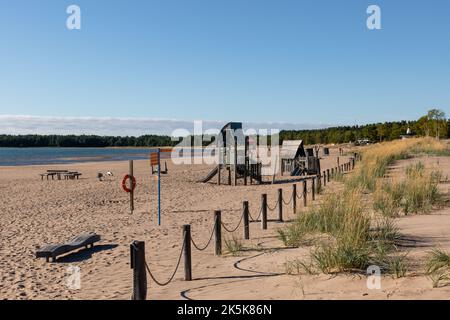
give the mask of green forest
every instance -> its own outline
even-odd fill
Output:
[[[303,139],[305,144],[316,144],[339,143],[344,143],[353,142],[359,139],[368,139],[373,142],[389,141],[399,139],[401,135],[406,135],[408,128],[413,135],[422,136],[431,136],[439,138],[446,138],[450,137],[450,119],[446,119],[445,113],[441,110],[437,109],[431,109],[427,114],[416,121],[411,121],[389,122],[363,125],[359,126],[344,126],[313,130],[285,131],[280,131],[280,140],[292,140]]]
[[[446,138],[450,137],[450,119],[446,119],[444,111],[433,109],[428,112],[428,114],[415,121],[405,121],[380,123],[357,126],[343,126],[312,130],[285,130],[280,132],[280,140],[296,140],[300,139],[304,140],[305,144],[313,144],[344,143],[353,142],[359,139],[368,139],[372,142],[384,141],[388,141],[400,138],[401,135],[405,135],[409,128],[414,135],[421,136],[431,136],[441,138]],[[137,137],[132,137],[83,135],[0,135],[0,147],[147,147],[174,146],[180,142],[174,141],[170,136],[154,135],[145,135]]]

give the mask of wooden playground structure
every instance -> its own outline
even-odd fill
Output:
[[[280,153],[281,163],[281,174],[288,173],[292,176],[311,175],[315,175],[320,174],[320,160],[318,156],[318,149],[311,148],[305,149],[302,140],[285,140],[282,145]]]
[[[262,183],[262,163],[258,158],[258,154],[253,154],[250,149],[250,137],[244,135],[242,129],[242,123],[238,122],[230,122],[223,127],[216,139],[219,164],[204,178],[198,182],[206,183],[216,176],[218,185],[222,184],[222,171],[224,169],[228,178],[225,184],[238,186],[238,179],[243,179],[243,184],[247,185],[248,183],[253,184],[255,180],[258,183]]]

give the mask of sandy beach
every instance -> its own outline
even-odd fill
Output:
[[[241,216],[243,200],[249,201],[251,216],[257,217],[262,194],[267,193],[269,206],[275,205],[278,189],[282,188],[287,202],[290,198],[293,182],[290,177],[276,177],[283,183],[243,186],[216,185],[214,179],[209,183],[197,183],[213,167],[208,165],[175,165],[168,161],[169,174],[162,176],[162,226],[157,226],[156,181],[151,175],[148,161],[136,160],[134,172],[138,183],[135,194],[135,211],[130,215],[129,196],[120,188],[121,179],[128,171],[128,162],[102,162],[44,166],[0,167],[0,244],[0,299],[130,299],[132,286],[130,263],[130,243],[134,240],[146,241],[146,260],[157,279],[164,282],[171,275],[180,254],[183,224],[191,224],[193,240],[201,246],[207,242],[212,232],[214,210],[221,210],[223,222],[231,228],[237,225]],[[427,251],[438,246],[450,250],[450,210],[448,206],[431,214],[401,217],[397,220],[400,231],[410,242],[404,249],[415,268],[405,278],[395,279],[389,276],[384,277],[382,290],[367,290],[365,275],[287,275],[284,264],[291,259],[306,257],[311,248],[307,246],[288,250],[277,237],[277,229],[295,217],[291,204],[284,206],[285,223],[269,222],[268,230],[262,230],[259,223],[250,223],[251,240],[242,240],[244,250],[236,256],[229,254],[215,257],[213,245],[201,252],[193,249],[193,281],[183,281],[183,269],[181,265],[172,283],[161,288],[148,278],[148,299],[430,299],[450,299],[450,287],[433,288],[423,272],[422,262]],[[36,249],[46,244],[65,242],[81,232],[97,232],[103,239],[94,248],[63,256],[54,264],[34,257]],[[38,174],[50,169],[77,170],[83,174],[79,180],[41,180]],[[78,266],[81,271],[81,289],[67,288],[68,266]],[[445,176],[450,176],[450,158],[429,157],[421,160],[431,166],[439,166]],[[323,158],[321,164],[323,170],[336,166],[337,149],[332,149],[331,156]],[[99,181],[96,174],[100,171],[113,171],[114,177]],[[393,171],[405,167],[412,159],[399,161]],[[337,182],[331,182],[325,189],[330,191],[337,186]],[[449,192],[449,185],[444,183],[439,186],[445,192]],[[242,239],[242,226],[233,234]],[[269,211],[269,219],[275,219],[278,214]],[[224,231],[224,239],[231,239],[232,235]],[[298,209],[304,210],[302,203],[298,201]],[[347,158],[340,156],[340,160],[343,164]]]

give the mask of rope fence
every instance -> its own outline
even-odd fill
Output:
[[[355,162],[358,158],[356,156],[348,162],[322,172],[315,176],[305,178],[301,181],[303,185],[301,192],[297,192],[297,184],[293,183],[291,195],[288,202],[283,198],[283,189],[278,189],[278,199],[273,207],[269,206],[267,200],[267,194],[261,194],[261,206],[257,217],[255,218],[250,214],[248,201],[243,201],[243,210],[238,223],[235,228],[228,228],[226,224],[222,222],[221,215],[221,211],[214,211],[214,222],[212,230],[207,242],[204,246],[199,246],[194,240],[191,235],[191,225],[183,225],[183,242],[179,256],[174,270],[167,281],[160,281],[154,275],[146,261],[145,256],[145,243],[142,241],[135,241],[130,245],[131,267],[133,270],[133,287],[132,300],[145,300],[147,293],[147,279],[146,274],[148,273],[152,281],[159,286],[166,286],[173,281],[180,267],[184,255],[184,261],[185,281],[192,281],[192,269],[191,244],[197,251],[204,251],[211,245],[213,237],[215,240],[215,255],[220,256],[222,253],[222,229],[229,233],[235,233],[244,222],[243,235],[246,240],[250,240],[250,222],[261,222],[261,227],[263,230],[267,229],[267,211],[274,212],[278,207],[278,221],[283,223],[283,205],[288,206],[292,204],[293,213],[297,214],[297,200],[303,199],[303,203],[306,208],[307,204],[307,194],[312,194],[311,201],[315,201],[315,192],[319,193],[322,189],[329,182],[339,174],[353,170],[355,166]],[[307,180],[311,180],[311,185],[308,189]]]

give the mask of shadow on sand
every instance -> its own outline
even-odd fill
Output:
[[[91,258],[93,254],[104,251],[108,250],[112,250],[118,246],[117,244],[110,244],[106,245],[99,245],[95,246],[92,248],[86,248],[61,257],[56,260],[57,263],[70,263],[79,262],[87,260]]]

